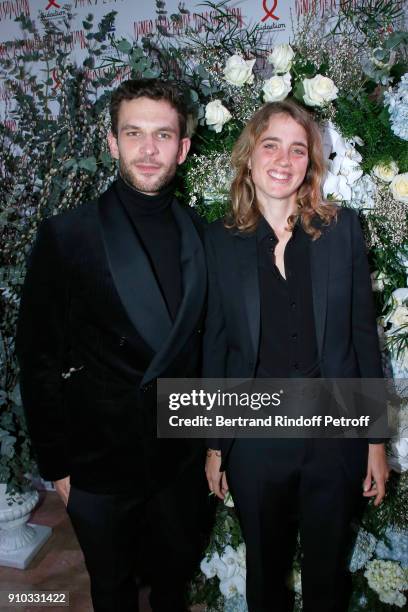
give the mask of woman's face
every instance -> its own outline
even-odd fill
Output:
[[[273,199],[292,204],[296,204],[296,195],[305,178],[309,160],[307,134],[303,127],[288,115],[280,113],[272,116],[266,129],[261,135],[254,148],[248,164],[250,168],[258,202],[262,205],[266,205]]]

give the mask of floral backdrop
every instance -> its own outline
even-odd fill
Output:
[[[7,482],[11,492],[24,488],[35,471],[18,389],[18,370],[14,353],[15,325],[26,260],[40,219],[96,198],[114,178],[116,167],[106,148],[109,93],[124,77],[168,78],[183,86],[191,113],[190,129],[193,136],[193,150],[179,174],[178,197],[210,221],[225,213],[232,176],[230,149],[249,117],[265,102],[293,97],[313,112],[321,127],[328,170],[323,195],[357,211],[364,229],[372,272],[385,376],[396,378],[400,396],[399,435],[387,444],[392,473],[385,502],[376,510],[370,502],[361,525],[355,525],[356,543],[349,559],[353,580],[353,594],[350,611],[398,610],[407,605],[408,573],[408,397],[406,381],[408,375],[408,66],[406,17],[400,4],[389,0],[344,0],[338,14],[322,18],[312,12],[295,25],[292,43],[276,45],[257,26],[244,30],[238,29],[228,1],[204,3],[214,16],[203,33],[191,29],[177,39],[165,26],[138,42],[114,39],[114,12],[95,25],[90,14],[82,24],[87,33],[87,56],[82,65],[73,65],[69,51],[69,36],[72,17],[67,11],[62,22],[48,24],[47,35],[33,52],[5,55],[0,61],[0,68],[15,105],[11,118],[0,126],[1,153],[0,176],[1,185],[0,222],[3,248],[0,258],[0,296],[3,315],[0,325],[1,388],[0,393],[0,481]],[[216,523],[200,572],[191,589],[192,602],[205,602],[209,611],[245,611],[245,549],[230,497],[218,506]],[[301,575],[296,557],[290,583],[295,592],[297,609],[301,610]],[[165,22],[182,20],[185,9],[168,16],[164,0],[156,0],[158,18]],[[30,74],[30,63],[41,60],[46,67],[43,80]],[[22,29],[35,36],[36,24],[23,15],[19,19]]]

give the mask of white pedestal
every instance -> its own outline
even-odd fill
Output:
[[[0,565],[17,568],[25,569],[44,543],[48,540],[52,532],[51,528],[27,523],[33,510],[38,502],[39,496],[36,490],[14,495],[12,499],[6,493],[6,483],[0,483]]]
[[[40,549],[50,537],[52,533],[52,529],[47,526],[28,524],[25,526],[32,531],[32,537],[30,540],[29,544],[12,551],[5,551],[0,549],[0,566],[11,567],[21,569],[26,569],[31,561]]]

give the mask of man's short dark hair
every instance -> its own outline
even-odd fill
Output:
[[[123,101],[129,101],[143,97],[158,101],[162,100],[168,102],[173,109],[177,111],[180,131],[180,138],[185,138],[187,131],[187,119],[188,113],[186,105],[183,99],[183,95],[181,91],[177,86],[170,82],[162,81],[158,79],[131,79],[123,82],[112,94],[110,104],[111,129],[114,136],[118,137],[118,118],[120,106]]]

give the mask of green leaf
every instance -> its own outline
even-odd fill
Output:
[[[406,32],[398,31],[393,33],[386,39],[384,43],[384,47],[387,49],[392,49],[398,46],[403,43],[408,44],[408,32]]]
[[[143,72],[143,77],[148,79],[153,78],[158,78],[158,77],[160,74],[161,73],[156,70],[152,69],[149,68]]]
[[[304,87],[302,81],[298,81],[295,86],[293,92],[294,98],[302,102],[304,101],[303,99],[305,92]]]
[[[75,159],[68,159],[65,163],[64,161],[63,167],[67,169],[71,169],[72,168],[77,167],[77,163]]]
[[[142,49],[138,47],[135,47],[132,51],[131,55],[130,56],[130,60],[131,62],[135,62],[138,60],[139,60],[144,57],[144,53]]]
[[[128,53],[130,52],[132,48],[132,44],[128,41],[126,39],[122,39],[122,40],[118,42],[116,46],[119,51],[123,53]]]
[[[112,158],[109,152],[105,151],[103,151],[100,156],[100,160],[102,163],[106,168],[110,168],[112,164]]]
[[[79,168],[81,168],[91,173],[95,173],[97,169],[97,163],[95,157],[92,156],[87,158],[80,160],[78,164]]]

